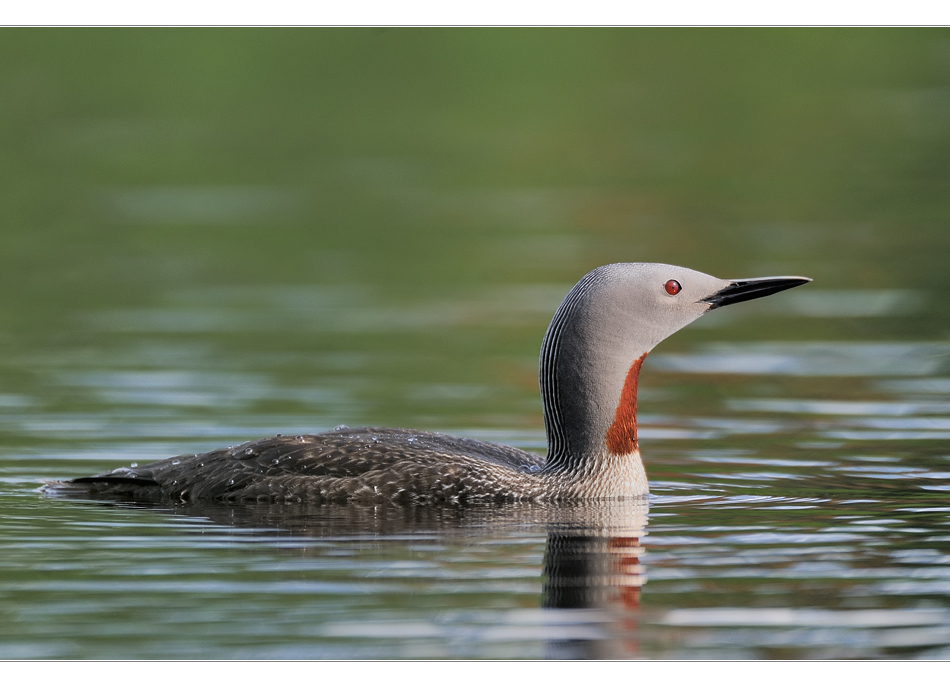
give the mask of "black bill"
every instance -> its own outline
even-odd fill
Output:
[[[799,277],[768,277],[762,278],[734,281],[719,291],[703,299],[702,302],[710,303],[710,309],[763,297],[810,282],[811,278]]]

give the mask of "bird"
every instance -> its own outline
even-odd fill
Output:
[[[141,466],[121,467],[107,473],[46,484],[46,490],[55,494],[141,501],[182,502],[214,501],[235,502],[450,504],[513,502],[559,503],[644,498],[650,491],[639,449],[636,420],[638,379],[644,358],[659,342],[713,309],[770,295],[811,282],[810,278],[793,276],[727,280],[682,267],[656,263],[614,263],[592,269],[572,288],[557,309],[542,340],[539,367],[539,381],[547,446],[546,456],[503,445],[426,431],[344,426],[319,434],[269,437],[204,453],[176,456]]]

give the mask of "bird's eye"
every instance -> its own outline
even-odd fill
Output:
[[[665,288],[666,292],[670,295],[674,295],[678,294],[681,290],[681,286],[679,282],[675,280],[670,280],[665,283]]]

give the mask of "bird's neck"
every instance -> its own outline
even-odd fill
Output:
[[[637,407],[637,397],[638,379],[642,363],[647,354],[645,353],[634,361],[627,372],[620,398],[615,411],[614,418],[605,436],[605,446],[612,455],[625,455],[630,454],[638,450],[636,413]]]
[[[548,330],[542,348],[540,367],[540,383],[548,445],[547,472],[588,473],[605,470],[615,470],[631,461],[639,462],[636,414],[638,377],[648,346],[609,326],[610,313],[586,307],[587,292],[596,289],[596,284],[586,286],[582,281],[562,304]]]

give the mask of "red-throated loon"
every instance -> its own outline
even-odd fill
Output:
[[[216,500],[239,501],[457,503],[503,501],[564,501],[645,496],[649,489],[637,442],[636,409],[637,384],[642,360],[655,345],[711,309],[776,293],[812,281],[803,277],[775,277],[741,280],[723,280],[682,267],[650,263],[618,263],[595,268],[575,285],[557,310],[543,340],[540,358],[540,384],[548,448],[547,457],[496,444],[427,432],[398,429],[344,428],[316,435],[278,436],[201,454],[173,457],[140,467],[124,467],[105,474],[46,485],[51,492],[166,501]]]

